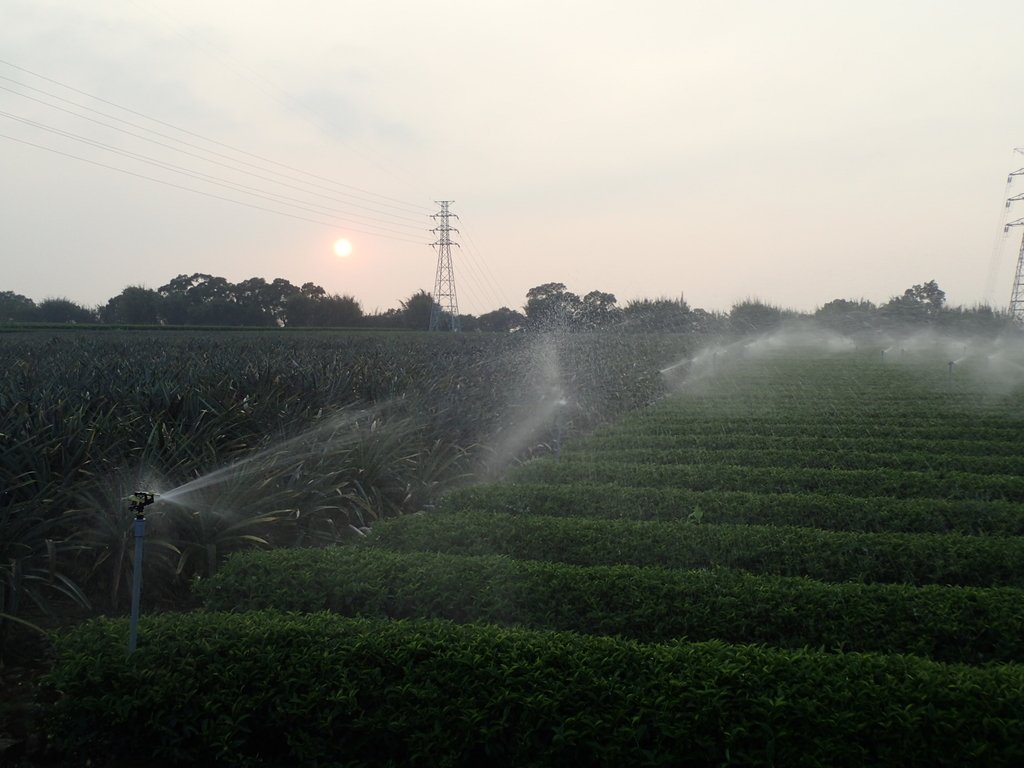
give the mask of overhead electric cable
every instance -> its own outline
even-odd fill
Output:
[[[265,171],[302,184],[330,191],[336,194],[373,203],[380,206],[389,207],[408,213],[413,211],[391,204],[332,189],[328,186],[314,182],[304,181],[299,178],[209,149],[185,140],[124,119],[20,82],[0,74],[0,80],[4,80],[54,99],[146,132],[230,161],[238,164]],[[0,85],[0,89],[51,108],[94,123],[176,151],[194,156],[206,162],[223,165],[217,161],[199,156],[189,152],[95,119],[4,86]],[[348,204],[364,208],[381,214],[413,221],[411,217],[344,201]],[[301,188],[239,168],[231,168],[237,172],[246,173],[285,186],[292,186],[297,189]],[[311,191],[307,193],[337,199],[319,192]]]
[[[495,304],[496,298],[482,279],[479,268],[472,258],[460,258],[458,262],[460,267],[459,274],[467,276],[474,285],[477,295],[484,299],[496,309],[499,305]],[[468,251],[464,248],[460,248],[460,255],[469,256]]]
[[[476,244],[471,232],[463,227],[466,240],[471,256],[478,258],[481,263],[481,270],[486,280],[496,293],[500,301],[499,306],[504,306],[508,307],[511,304],[508,302],[500,283],[496,278],[488,266],[488,262],[479,255],[480,250]]]
[[[0,111],[0,115],[93,147],[211,184],[247,194],[276,203],[317,214],[325,213],[352,216],[346,212],[314,204],[305,205],[299,204],[306,201],[288,202],[297,199],[266,192],[250,186],[232,182],[222,178],[198,172],[137,153],[121,149],[105,143],[8,113]],[[412,234],[374,224],[360,221],[358,225],[398,234]],[[416,231],[409,225],[402,225],[411,230]]]
[[[270,208],[256,204],[238,200],[132,171],[76,155],[22,139],[0,133],[0,137],[22,144],[98,166],[181,190],[255,209],[290,218],[304,221],[335,229],[344,227],[353,232],[399,241],[417,244],[425,244],[420,241],[362,230],[334,222],[327,222]]]
[[[125,150],[109,144],[0,110],[1,116],[101,149],[182,174],[220,186],[224,186],[268,199],[275,198],[287,205],[295,203],[303,203],[326,212],[347,216],[367,222],[375,221],[416,231],[422,229],[412,225],[351,212],[344,209],[321,205],[316,203],[225,179],[154,158],[150,156]],[[367,223],[366,226],[371,226],[390,231],[397,231],[380,225]],[[302,205],[295,205],[295,207],[311,210]]]
[[[46,76],[4,60],[0,58],[0,65],[4,65],[113,107],[188,135],[258,160],[341,187],[353,190],[415,209],[411,212],[430,211],[428,207],[390,197],[348,184],[295,167],[231,145],[170,123],[89,93]]]
[[[128,3],[147,12],[175,34],[237,76],[247,80],[260,91],[280,105],[292,111],[297,111],[304,120],[318,130],[322,130],[325,123],[339,134],[343,133],[340,128],[331,120],[313,110],[287,90],[253,68],[239,61],[211,43],[205,41],[201,44],[181,30],[182,25],[167,14],[142,6],[133,0],[127,0]],[[339,141],[350,150],[362,156],[378,168],[394,178],[411,187],[418,186],[418,182],[413,184],[411,177],[401,178],[399,174],[382,158],[375,160],[346,140],[335,136],[335,140]],[[228,63],[229,61],[247,72],[240,72]],[[370,150],[370,154],[378,154]]]

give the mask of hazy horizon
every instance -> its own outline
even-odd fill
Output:
[[[312,283],[359,300],[366,312],[389,309],[419,289],[433,290],[435,260],[429,216],[445,198],[459,216],[455,268],[461,312],[479,314],[503,305],[520,309],[529,287],[560,281],[576,294],[607,290],[620,300],[684,296],[691,306],[720,312],[749,297],[804,312],[838,297],[883,302],[914,284],[937,280],[951,305],[1007,307],[1021,232],[1000,236],[1003,222],[1024,217],[1024,202],[1004,209],[1004,197],[1024,193],[1024,181],[1007,188],[1007,174],[1024,166],[1024,106],[1015,97],[1016,33],[1024,6],[1004,0],[967,5],[947,2],[773,3],[640,2],[627,7],[607,2],[394,4],[225,2],[141,0],[83,4],[64,0],[10,0],[0,34],[0,157],[4,170],[0,215],[5,251],[1,287],[36,299],[62,296],[92,307],[131,285],[160,286],[179,273],[207,272],[235,282],[254,276]],[[352,242],[353,254],[339,258],[331,247],[341,237]]]

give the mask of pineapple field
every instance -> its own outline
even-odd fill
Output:
[[[361,332],[36,331],[0,333],[0,663],[19,652],[26,628],[58,624],[71,614],[118,613],[127,607],[132,560],[130,493],[146,489],[165,501],[150,510],[146,547],[146,600],[150,607],[173,608],[191,604],[190,583],[213,575],[228,554],[252,548],[336,544],[360,537],[376,522],[430,507],[445,490],[468,479],[497,475],[511,461],[552,450],[557,441],[657,399],[664,390],[656,362],[686,346],[672,337],[584,338],[572,342],[494,335],[440,335]],[[573,411],[553,420],[552,407],[564,392],[571,392]]]

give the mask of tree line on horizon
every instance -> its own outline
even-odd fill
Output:
[[[997,332],[1013,325],[1009,315],[982,304],[971,308],[947,306],[945,293],[934,280],[912,286],[881,305],[862,299],[833,299],[809,314],[786,309],[752,298],[734,304],[728,313],[691,308],[683,298],[634,299],[620,307],[614,294],[596,290],[579,297],[560,282],[545,283],[528,290],[522,311],[503,307],[478,316],[467,314],[458,316],[462,332],[508,332],[520,330],[557,330],[580,332],[607,329],[701,333],[755,333],[769,331],[790,319],[813,319],[832,330],[853,333],[899,326],[926,326],[971,333]],[[178,276],[156,290],[132,285],[100,306],[91,309],[66,298],[47,298],[38,303],[13,291],[0,291],[0,323],[21,323],[314,328],[318,327],[427,330],[435,302],[430,293],[421,289],[386,312],[365,313],[357,299],[348,295],[331,294],[311,281],[298,286],[280,277],[271,281],[255,277],[236,283],[205,273]]]

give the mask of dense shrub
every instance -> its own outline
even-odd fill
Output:
[[[680,638],[761,644],[793,648],[808,646],[834,650],[912,653],[947,662],[1024,661],[1024,590],[866,584],[828,584],[801,578],[756,576],[732,570],[684,571],[628,566],[583,567],[489,556],[457,556],[418,552],[406,554],[362,547],[255,552],[233,556],[214,579],[201,581],[198,588],[209,610],[328,610],[350,616],[390,618],[438,618],[622,636],[653,643]]]
[[[643,428],[653,437],[672,437],[682,434],[745,434],[783,438],[842,440],[867,434],[877,439],[928,441],[949,441],[1011,443],[1020,439],[1020,433],[1018,425],[1005,421],[1000,424],[979,423],[968,419],[961,423],[916,420],[906,423],[881,419],[876,421],[866,418],[854,423],[835,420],[825,413],[819,415],[795,414],[788,416],[782,414],[764,417],[741,414],[745,407],[736,407],[733,415],[711,418],[698,418],[699,414],[680,419],[673,418],[672,413],[660,412],[642,414],[628,423],[633,428]]]
[[[773,575],[804,576],[820,580],[973,586],[1024,586],[1024,538],[964,536],[953,534],[887,534],[836,532],[786,526],[708,525],[684,522],[642,522],[512,515],[486,512],[451,513],[414,515],[375,526],[372,537],[384,547],[402,551],[436,551],[457,554],[502,554],[521,559],[545,560],[582,565],[650,565],[686,569],[720,566]]]
[[[931,451],[910,451],[895,453],[889,449],[870,452],[855,450],[828,450],[824,448],[768,448],[764,447],[722,448],[675,446],[671,447],[592,445],[585,443],[563,453],[561,458],[582,461],[610,461],[623,464],[691,465],[858,470],[896,470],[906,472],[952,472],[981,475],[1024,475],[1024,459],[1021,455],[1005,456],[966,456],[950,452],[940,452],[942,443],[936,443]]]
[[[657,449],[750,450],[801,450],[808,454],[816,452],[833,452],[884,453],[896,457],[906,454],[931,454],[938,452],[944,455],[986,459],[996,457],[1020,460],[1020,441],[1016,432],[1010,440],[932,440],[912,438],[882,437],[861,435],[826,438],[815,435],[806,436],[797,434],[781,435],[744,431],[688,430],[673,434],[667,433],[653,434],[647,429],[637,429],[633,426],[639,416],[634,415],[573,444],[573,449],[602,451],[634,448]]]
[[[519,468],[513,477],[521,482],[558,483],[605,482],[628,486],[689,488],[695,490],[741,490],[755,492],[801,493],[837,493],[855,496],[888,496],[900,498],[926,498],[1024,501],[1024,477],[948,471],[903,471],[887,469],[846,469],[755,467],[718,464],[672,464],[644,463],[630,464],[585,454],[572,454],[561,457],[538,459]]]
[[[909,656],[782,651],[717,643],[642,645],[623,640],[431,622],[355,620],[324,614],[298,616],[260,613],[166,615],[143,622],[139,651],[125,658],[126,621],[95,620],[60,638],[51,683],[62,695],[54,707],[51,726],[54,743],[83,763],[86,758],[228,765],[583,765],[632,766],[785,765],[1016,766],[1024,762],[1024,669],[1015,665],[975,667],[945,665]]]
[[[1010,502],[992,501],[855,497],[838,494],[793,494],[719,490],[705,491],[660,487],[625,487],[607,483],[581,484],[538,484],[519,483],[464,487],[448,492],[439,505],[446,511],[486,511],[563,517],[614,518],[638,520],[696,520],[711,523],[799,526],[841,531],[951,533],[1024,536],[1024,505]]]

